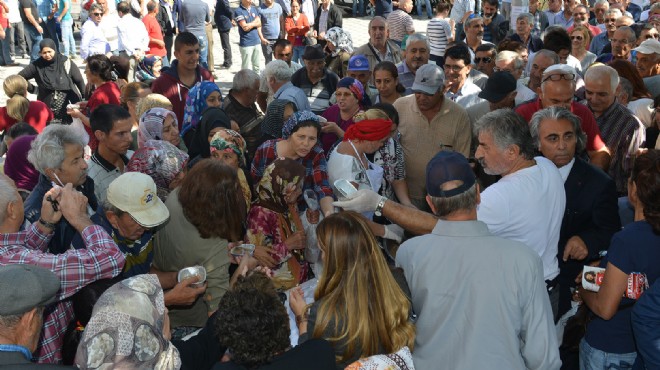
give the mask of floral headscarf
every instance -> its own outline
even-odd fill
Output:
[[[275,99],[267,106],[267,110],[261,125],[262,133],[273,138],[280,138],[282,134],[283,118],[286,105],[290,104],[296,110],[295,104],[289,100],[283,99]]]
[[[318,116],[310,111],[298,111],[293,114],[285,123],[282,129],[282,139],[288,139],[291,135],[294,129],[301,123],[307,121],[312,121],[318,124],[319,120]]]
[[[162,140],[163,127],[166,117],[169,116],[173,117],[175,126],[178,126],[178,120],[174,112],[163,108],[152,108],[143,113],[139,120],[138,133],[138,148],[144,147],[145,142],[149,140]]]
[[[149,81],[156,79],[153,70],[154,64],[162,59],[158,56],[144,56],[139,62],[136,68],[135,74],[137,79],[144,82]]]
[[[196,127],[200,120],[203,112],[207,107],[206,98],[215,91],[221,92],[219,87],[214,82],[206,81],[201,81],[190,89],[186,101],[184,111],[183,126],[181,132],[182,137],[189,129]]]
[[[126,167],[126,171],[131,172],[139,172],[150,176],[155,182],[157,189],[157,193],[161,200],[165,201],[170,192],[170,184],[184,168],[189,158],[188,154],[180,150],[170,143],[166,141],[158,140],[149,140],[133,154]]]
[[[76,354],[75,363],[81,370],[118,368],[143,369],[178,370],[182,366],[178,350],[163,335],[163,327],[165,316],[164,294],[156,275],[145,274],[135,276],[117,283],[103,293],[94,307],[91,318],[84,332]]]
[[[349,89],[358,101],[361,108],[365,109],[371,106],[371,102],[368,96],[365,92],[364,88],[361,82],[351,77],[344,77],[337,83],[337,88],[345,88]]]
[[[331,53],[333,57],[337,55],[340,51],[344,51],[349,54],[353,54],[353,46],[352,39],[350,34],[339,27],[333,27],[327,31],[325,35],[325,39],[330,42],[335,46],[335,50]]]
[[[236,131],[229,129],[224,129],[214,134],[210,144],[210,153],[217,151],[221,151],[234,152],[238,157],[239,166],[246,166],[246,143],[243,137]]]
[[[272,210],[279,213],[284,213],[288,211],[288,206],[285,200],[285,193],[289,190],[297,186],[301,186],[305,176],[305,167],[295,160],[284,158],[278,158],[265,168],[263,176],[256,187],[257,199],[256,203],[261,206]]]

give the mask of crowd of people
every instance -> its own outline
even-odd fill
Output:
[[[70,0],[48,3],[46,17],[34,0],[19,0],[26,36],[8,37],[12,5],[0,0],[0,23],[5,20],[6,65],[12,64],[11,50],[32,55],[30,64],[2,83],[8,102],[0,110],[5,159],[0,181],[0,366],[71,368],[188,369],[659,369],[660,365],[660,83],[660,2],[550,0],[546,6],[530,0],[528,13],[496,0],[439,2],[374,0],[366,45],[354,45],[351,33],[342,27],[342,10],[330,0],[264,0],[259,6],[244,0],[233,10],[227,0],[90,2],[79,48],[85,75],[80,74],[76,47],[69,42]],[[229,33],[238,28],[241,65],[225,95],[213,80],[232,64]],[[223,63],[214,61],[212,18],[216,23],[224,53]],[[417,30],[410,14],[416,6],[428,29]],[[588,276],[600,289],[581,282],[584,267],[603,269]],[[366,4],[356,0],[353,13],[363,13]]]

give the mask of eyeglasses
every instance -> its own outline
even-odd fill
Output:
[[[92,13],[93,16],[101,16],[104,14],[102,13]]]
[[[542,82],[545,82],[549,80],[554,81],[559,81],[563,79],[569,81],[573,81],[575,78],[575,74],[569,73],[564,73],[562,74],[553,74],[546,77],[542,79]]]
[[[496,66],[496,67],[493,68],[493,71],[496,72],[507,72],[513,74],[513,70],[500,68]]]
[[[478,57],[474,58],[475,63],[478,64],[482,62],[485,63],[491,63],[493,59],[491,57],[487,57],[479,58],[481,57]]]
[[[571,36],[571,38],[570,36],[571,40],[577,40],[582,41],[583,39],[583,37],[581,36]]]
[[[611,23],[609,22],[614,23],[616,20],[616,18],[605,18],[604,21],[606,23]]]

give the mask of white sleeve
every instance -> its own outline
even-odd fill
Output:
[[[499,235],[499,232],[509,225],[510,213],[509,204],[499,188],[492,184],[481,193],[481,201],[477,208],[477,219],[487,224],[489,231],[495,235]]]

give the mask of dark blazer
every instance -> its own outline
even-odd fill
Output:
[[[501,14],[497,13],[493,18],[488,27],[493,38],[492,41],[496,45],[505,38],[507,33],[509,30],[509,24]]]
[[[528,52],[531,53],[536,52],[542,49],[543,49],[543,43],[541,39],[537,37],[531,35],[531,39],[528,45],[527,44]],[[508,37],[510,39],[517,42],[524,43],[523,42],[520,36],[516,33],[515,33]]]
[[[231,8],[228,0],[217,0],[216,5],[214,16],[214,19],[218,29],[221,32],[228,32],[232,29],[233,11]]]
[[[342,27],[343,22],[342,18],[342,14],[338,7],[333,4],[330,4],[328,11],[327,26],[326,31],[333,27]],[[322,5],[320,5],[316,11],[315,17],[314,30],[319,31],[319,23],[321,12]]]
[[[19,352],[0,352],[0,369],[15,370],[45,370],[49,369],[54,370],[72,370],[75,368],[66,366],[49,364],[37,364],[27,360],[23,354]]]
[[[575,162],[564,184],[566,195],[566,208],[562,222],[558,247],[558,256],[560,271],[560,313],[562,302],[570,306],[570,292],[568,288],[575,285],[574,281],[585,263],[597,258],[600,251],[606,250],[609,246],[612,235],[621,230],[621,225],[618,212],[618,199],[614,182],[609,176],[599,169],[576,157]],[[585,243],[589,251],[587,259],[580,261],[573,260],[563,261],[563,255],[566,243],[572,236],[579,236]],[[568,293],[568,301],[562,300],[562,292]]]

